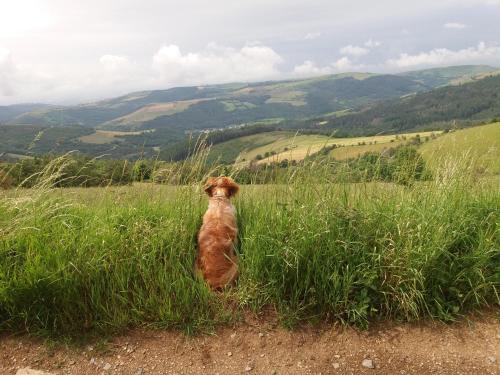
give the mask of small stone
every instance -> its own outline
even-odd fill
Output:
[[[366,368],[374,369],[375,367],[373,361],[374,360],[368,359],[364,359],[362,362],[362,366]]]
[[[271,372],[271,375],[276,375],[277,373],[277,372],[274,368]]]
[[[335,369],[339,369],[340,368],[340,364],[338,363],[333,363],[333,368]]]
[[[245,372],[249,372],[253,370],[253,366],[249,364],[249,366],[248,364],[245,368]]]
[[[260,356],[262,359],[265,355],[266,354],[260,354]]]
[[[334,358],[335,358],[339,359],[340,357],[340,355],[336,354],[335,353]]]
[[[22,368],[17,370],[16,375],[52,375],[51,373],[39,370],[35,370],[30,368]]]
[[[264,335],[263,333],[259,333],[259,337],[261,338],[265,336]]]
[[[231,357],[232,356],[232,352],[230,350],[227,354],[228,357]]]
[[[110,363],[106,363],[103,368],[103,369],[107,371],[108,370],[110,370],[112,366],[111,365]]]
[[[489,362],[493,364],[494,363],[496,363],[496,358],[493,356],[488,356],[488,358],[487,358]]]
[[[142,375],[143,372],[142,368],[138,368],[136,372],[135,371],[135,375]]]
[[[232,333],[230,336],[231,339],[235,339],[236,337],[236,333]]]
[[[95,358],[92,357],[90,360],[90,364],[95,365],[97,365]]]

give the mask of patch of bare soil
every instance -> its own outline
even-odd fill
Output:
[[[285,330],[273,322],[249,319],[232,327],[221,328],[214,333],[189,337],[178,331],[163,331],[135,330],[109,340],[104,346],[95,342],[80,348],[60,346],[55,348],[28,337],[0,337],[0,374],[16,374],[21,369],[28,368],[45,371],[55,374],[225,374],[460,374],[500,374],[500,322],[497,311],[481,317],[471,317],[453,325],[431,322],[416,324],[379,324],[366,331],[330,325],[319,328],[307,327],[292,331]]]

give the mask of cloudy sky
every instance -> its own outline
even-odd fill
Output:
[[[86,102],[139,90],[165,88],[176,86],[303,77],[349,71],[394,72],[439,66],[469,64],[488,64],[500,67],[500,0],[424,0],[414,1],[392,0],[182,0],[90,0],[82,1],[52,0],[0,0],[0,105],[24,102],[40,102],[66,104]]]

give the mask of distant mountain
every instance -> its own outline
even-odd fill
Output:
[[[12,121],[16,122],[15,121],[16,117],[31,112],[51,108],[52,106],[45,104],[15,104],[17,105],[4,106],[0,106],[0,124]]]
[[[366,73],[346,73],[305,79],[174,88],[166,90],[143,91],[93,103],[71,106],[53,106],[33,104],[0,107],[0,152],[21,154],[26,153],[61,152],[76,150],[93,155],[134,158],[140,155],[151,156],[159,150],[169,148],[185,140],[188,133],[217,129],[238,128],[243,125],[276,126],[293,129],[309,129],[316,132],[340,129],[346,133],[361,134],[376,131],[395,131],[424,125],[414,119],[402,126],[398,121],[408,121],[410,115],[397,110],[404,110],[403,103],[419,98],[437,87],[472,81],[481,82],[484,77],[495,74],[495,68],[484,66],[459,66],[424,70],[393,75],[385,75]],[[393,120],[388,120],[384,115],[392,112]],[[429,115],[425,121],[438,121]],[[488,97],[476,99],[484,104]],[[445,104],[448,98],[435,99]],[[369,117],[376,113],[381,119]],[[483,86],[480,90],[492,91]],[[425,106],[421,113],[428,112]]]
[[[327,76],[302,80],[206,86],[178,88],[134,93],[121,97],[89,104],[67,107],[50,108],[26,113],[11,120],[8,124],[23,124],[49,126],[63,126],[74,125],[111,130],[129,130],[177,127],[184,129],[201,129],[218,128],[275,118],[293,119],[310,117],[326,113],[356,108],[380,100],[398,97],[411,93],[429,90],[427,86],[403,76],[355,73]]]
[[[384,132],[401,132],[411,130],[422,130],[448,127],[454,122],[463,124],[476,123],[482,120],[500,119],[500,75],[492,75],[482,79],[459,85],[441,87],[429,92],[420,93],[396,100],[390,100],[376,104],[361,112],[336,118],[315,120],[310,122],[312,128],[320,129],[326,132],[334,130],[351,135],[356,134],[374,134]]]
[[[430,69],[404,73],[397,75],[379,75],[367,73],[348,73],[298,80],[233,84],[174,88],[170,89],[138,92],[115,98],[92,103],[66,107],[37,105],[24,105],[5,107],[0,107],[0,122],[15,125],[20,124],[46,126],[80,126],[112,130],[128,130],[165,128],[192,129],[219,128],[267,119],[295,119],[312,117],[327,113],[353,109],[372,104],[377,101],[398,97],[417,92],[427,91],[440,86],[471,80],[476,76],[494,71],[493,67],[479,65],[477,66],[459,66]]]
[[[411,79],[433,88],[453,84],[465,83],[473,80],[476,78],[483,78],[485,74],[500,70],[497,68],[485,65],[465,65],[463,66],[456,66],[428,69],[401,73],[400,75]]]

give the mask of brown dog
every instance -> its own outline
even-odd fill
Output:
[[[238,275],[238,270],[237,259],[234,247],[237,235],[237,226],[236,222],[235,209],[229,200],[238,192],[239,187],[231,178],[222,176],[215,178],[211,177],[206,181],[205,190],[209,197],[209,206],[203,218],[203,223],[198,235],[198,254],[196,262],[196,269],[213,289],[220,289],[234,281]]]

